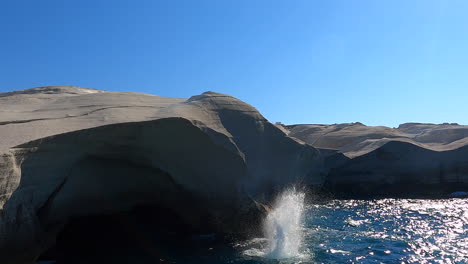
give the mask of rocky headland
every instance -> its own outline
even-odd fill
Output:
[[[33,263],[39,259],[55,259],[65,263],[77,255],[85,256],[87,251],[95,250],[89,241],[99,240],[101,249],[124,254],[128,241],[138,241],[134,248],[147,249],[143,254],[156,255],[150,237],[192,236],[196,234],[220,233],[241,236],[261,232],[259,226],[275,193],[292,184],[299,184],[317,192],[338,195],[445,195],[452,192],[468,190],[468,127],[455,124],[404,124],[397,128],[369,127],[359,123],[327,125],[273,125],[252,106],[228,95],[208,92],[187,99],[163,97],[133,92],[112,92],[69,86],[48,86],[0,94],[0,263]],[[107,229],[101,240],[96,238]],[[124,232],[122,225],[131,229]]]
[[[57,87],[43,87],[0,94],[0,192],[1,196],[0,235],[0,263],[32,263],[38,259],[61,259],[65,262],[86,252],[72,253],[90,242],[102,227],[93,225],[103,222],[139,221],[145,233],[158,223],[163,223],[163,230],[152,230],[156,233],[169,235],[177,231],[178,235],[217,232],[240,235],[253,232],[260,232],[258,223],[267,209],[265,205],[276,191],[289,184],[300,182],[313,185],[323,183],[323,160],[318,149],[290,137],[268,121],[253,107],[233,97],[218,93],[208,92],[187,99],[169,98],[137,93],[108,92],[76,87],[61,86]],[[107,239],[103,243],[108,244],[114,241]],[[147,244],[138,248],[148,248]]]

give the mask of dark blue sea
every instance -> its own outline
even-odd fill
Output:
[[[296,200],[287,201],[278,207],[277,213],[270,222],[281,227],[266,227],[266,237],[236,242],[229,245],[216,246],[203,241],[198,244],[199,248],[194,254],[168,261],[174,263],[228,263],[243,264],[266,263],[435,263],[455,264],[468,263],[468,199],[421,199],[389,199],[367,200],[331,200],[319,203],[298,205]],[[288,236],[293,236],[295,241],[288,241]],[[301,214],[299,219],[296,214],[298,210]],[[272,249],[276,246],[282,249]]]
[[[95,259],[93,263],[184,263],[197,264],[201,263],[216,264],[228,263],[237,264],[313,263],[429,263],[452,264],[468,263],[468,198],[440,199],[387,199],[365,200],[318,200],[314,202],[304,202],[304,194],[290,190],[281,195],[263,223],[263,236],[246,240],[220,239],[213,234],[206,234],[194,237],[184,242],[180,241],[161,249],[151,258],[142,259],[142,255],[137,253],[127,258],[118,257],[118,252],[110,253],[102,262]],[[76,260],[74,263],[90,263]]]
[[[428,200],[392,199],[382,199],[380,200],[336,200],[321,204],[308,206],[305,215],[305,250],[308,256],[302,263],[448,263],[468,263],[468,199]]]

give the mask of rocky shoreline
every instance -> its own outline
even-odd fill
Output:
[[[443,195],[468,189],[468,127],[452,124],[405,124],[396,129],[365,126],[361,123],[329,125],[298,125],[288,126],[270,123],[252,106],[228,95],[208,92],[186,99],[162,97],[138,93],[110,92],[70,86],[50,86],[0,94],[0,263],[34,263],[37,259],[67,257],[56,255],[76,245],[93,239],[93,232],[86,233],[86,225],[98,230],[101,222],[130,222],[151,233],[153,237],[177,230],[186,234],[219,233],[242,236],[261,232],[259,225],[276,193],[286,186],[298,183],[318,192],[337,196],[368,196]],[[147,221],[141,219],[152,219],[167,226],[164,230],[152,229]],[[118,226],[106,232],[121,232]]]

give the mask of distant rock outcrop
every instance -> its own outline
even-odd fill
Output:
[[[299,139],[309,144],[318,148],[334,149],[351,158],[357,157],[363,155],[372,151],[391,141],[406,142],[431,150],[438,151],[442,151],[453,150],[468,145],[468,126],[464,126],[453,123],[436,124],[410,123],[401,124],[398,128],[391,128],[383,126],[367,126],[358,122],[356,123],[348,123],[328,125],[316,124],[304,124],[284,126],[287,130],[288,135]]]
[[[346,124],[322,125],[297,125],[285,126],[290,136],[298,138],[318,148],[325,148],[331,154],[325,157],[325,163],[330,170],[324,188],[338,195],[378,195],[401,196],[441,195],[456,191],[468,191],[468,126],[446,123],[438,125],[434,124],[410,123],[403,124],[396,128],[366,126],[360,123],[350,123]],[[340,154],[344,154],[348,159],[344,159]]]
[[[167,98],[137,93],[108,92],[75,87],[40,87],[39,88],[0,94],[0,180],[1,210],[0,221],[0,263],[32,263],[40,256],[59,246],[65,235],[76,234],[77,218],[126,214],[139,207],[152,208],[158,213],[154,221],[166,221],[166,231],[178,223],[177,228],[204,231],[218,231],[240,234],[256,228],[264,207],[258,202],[268,202],[272,193],[286,185],[300,181],[310,184],[323,183],[323,160],[318,150],[291,138],[264,118],[255,108],[228,95],[210,92],[187,99]],[[144,209],[145,218],[149,217],[150,210]],[[60,252],[71,250],[71,245]],[[163,218],[170,215],[169,221]]]

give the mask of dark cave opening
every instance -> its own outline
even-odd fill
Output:
[[[169,209],[153,206],[140,206],[128,211],[108,214],[84,216],[71,219],[57,236],[55,245],[41,255],[38,261],[56,261],[57,264],[100,263],[158,263],[173,254],[172,250],[179,248],[182,241],[189,241],[194,232],[179,216]]]

